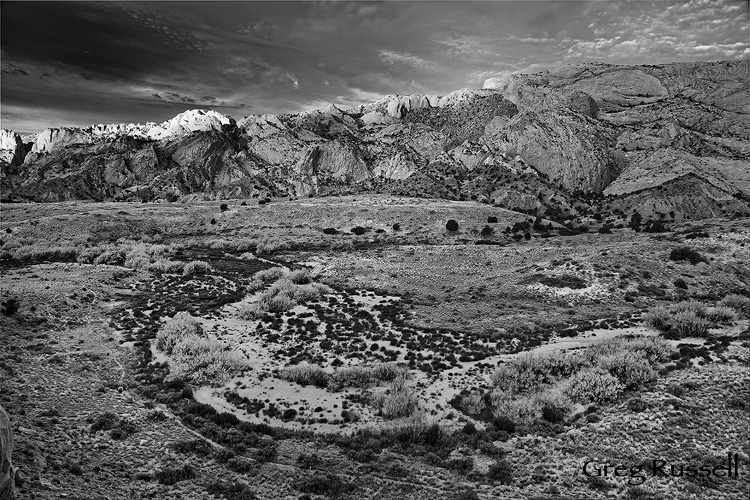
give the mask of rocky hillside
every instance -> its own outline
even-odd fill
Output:
[[[254,198],[381,192],[453,199],[474,199],[529,213],[564,220],[583,216],[640,213],[651,218],[696,218],[750,214],[750,140],[747,60],[730,62],[629,66],[590,64],[567,66],[537,74],[513,75],[486,81],[484,89],[456,91],[446,96],[390,95],[372,104],[344,110],[332,105],[319,111],[291,114],[249,116],[237,121],[214,111],[190,110],[164,123],[106,125],[45,130],[28,143],[10,130],[0,134],[2,199],[7,200],[57,201],[74,199],[115,200]]]

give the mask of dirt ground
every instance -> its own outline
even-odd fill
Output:
[[[19,310],[0,315],[0,402],[11,418],[16,442],[12,458],[18,471],[18,498],[228,498],[520,498],[744,498],[748,490],[749,420],[746,403],[750,388],[748,320],[740,318],[703,338],[673,341],[674,348],[699,352],[685,368],[663,372],[658,379],[609,403],[584,407],[557,426],[536,425],[486,440],[499,450],[493,457],[484,442],[462,431],[469,422],[487,436],[488,423],[460,412],[450,401],[462,392],[488,389],[495,367],[526,352],[574,351],[618,335],[660,335],[641,322],[644,311],[690,299],[712,306],[729,293],[745,294],[750,288],[750,223],[746,220],[714,220],[676,225],[664,234],[636,233],[628,229],[563,236],[556,231],[531,230],[528,240],[503,231],[527,217],[483,204],[381,196],[322,198],[244,205],[238,202],[189,204],[68,203],[2,205],[0,304],[13,300]],[[281,380],[278,371],[292,362],[315,363],[330,373],[342,367],[389,361],[405,365],[425,423],[439,423],[448,446],[386,440],[381,434],[401,425],[378,414],[369,402],[373,394],[388,390],[388,383],[338,391]],[[152,348],[156,331],[180,310],[198,317],[208,335],[246,358],[250,367],[216,388],[169,381],[169,357]],[[580,473],[587,458],[632,463],[652,458],[695,462],[717,460],[728,452],[740,454],[741,478],[699,483],[682,478],[650,478],[640,486],[619,477],[598,482]],[[168,245],[172,261],[202,260],[211,264],[211,273],[191,276],[128,268],[123,264],[77,262],[74,253],[13,258],[22,246],[84,248],[127,241]],[[257,271],[277,266],[309,270],[316,281],[332,287],[330,293],[271,319],[246,320],[236,317],[241,304],[255,302],[262,291],[247,291]],[[685,245],[700,253],[706,262],[670,260],[670,251]],[[500,457],[513,470],[510,485],[486,472]],[[264,408],[253,412],[226,396],[230,391]],[[270,408],[296,409],[296,418],[282,418]],[[446,231],[447,219],[457,220],[459,231]],[[361,416],[355,423],[344,418],[345,409]],[[632,398],[644,402],[636,412]],[[339,436],[353,436],[347,445]]]

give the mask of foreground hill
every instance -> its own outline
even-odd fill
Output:
[[[296,114],[250,116],[238,121],[214,111],[190,110],[162,124],[124,124],[44,130],[26,145],[19,135],[5,129],[0,136],[3,200],[58,201],[76,199],[115,200],[156,200],[289,197],[366,192],[378,192],[450,199],[472,199],[561,221],[582,216],[640,213],[651,218],[690,219],[750,214],[748,61],[631,66],[586,63],[531,75],[515,75],[486,81],[485,89],[456,91],[446,96],[390,95],[374,103],[344,110],[333,105],[321,110]]]

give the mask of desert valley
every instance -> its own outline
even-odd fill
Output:
[[[289,114],[250,115],[239,120],[212,110],[191,109],[163,123],[93,125],[87,128],[53,128],[30,136],[2,130],[0,270],[0,402],[9,418],[0,417],[0,484],[21,499],[298,499],[741,499],[750,489],[750,179],[748,60],[647,65],[577,64],[487,80],[483,89],[464,89],[445,95],[389,95],[370,104]]]

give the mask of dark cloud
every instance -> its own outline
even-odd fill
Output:
[[[2,127],[28,131],[54,126],[126,121],[162,121],[192,107],[211,107],[239,118],[246,112],[293,112],[334,102],[349,106],[373,100],[387,93],[420,93],[443,94],[462,87],[480,87],[485,79],[507,72],[539,70],[561,63],[595,60],[622,63],[652,63],[685,60],[710,60],[748,57],[748,15],[746,1],[645,2],[229,2],[128,2],[78,3],[2,2]]]

